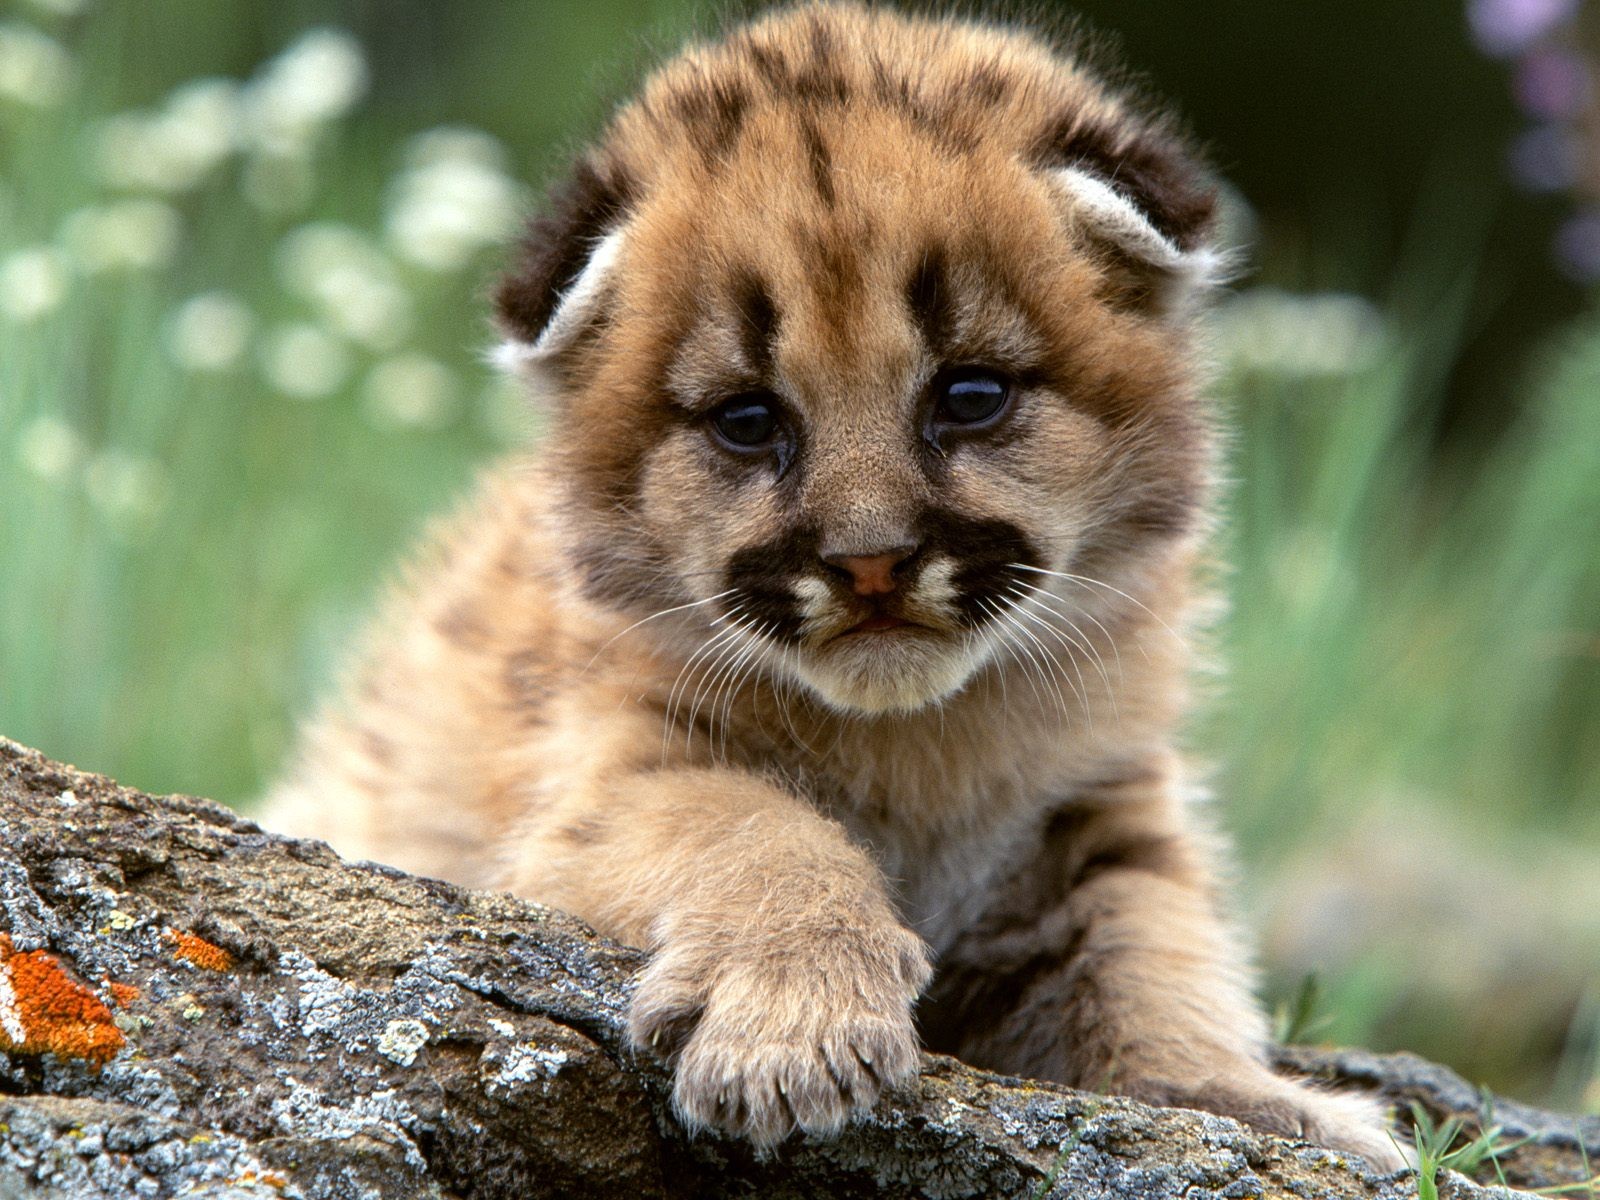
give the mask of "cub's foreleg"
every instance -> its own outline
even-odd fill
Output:
[[[1033,853],[1000,889],[984,919],[944,956],[921,1019],[929,1046],[991,1069],[1233,1116],[1266,1130],[1352,1151],[1385,1168],[1402,1165],[1376,1106],[1358,1098],[1325,1092],[1274,1074],[1266,1062],[1268,1034],[1236,936],[1220,913],[1209,865],[1219,856],[1207,837],[1190,829],[1175,791],[1158,771],[1081,796],[1051,816]]]
[[[765,1146],[798,1127],[813,1132],[835,1131],[852,1111],[870,1106],[882,1088],[914,1073],[919,1055],[910,1006],[929,976],[926,948],[897,920],[878,869],[841,829],[802,799],[753,774],[731,769],[684,769],[593,778],[563,798],[562,810],[532,822],[506,878],[512,889],[576,912],[607,932],[655,952],[631,1002],[629,1037],[675,1062],[674,1102],[687,1123],[735,1132]]]

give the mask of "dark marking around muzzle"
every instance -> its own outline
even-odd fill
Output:
[[[1016,525],[1000,519],[970,517],[945,509],[936,508],[925,511],[919,524],[924,556],[946,555],[955,563],[952,584],[956,593],[954,602],[967,626],[974,627],[991,618],[988,606],[1009,604],[1008,593],[1023,577],[1014,565],[1039,566],[1042,557],[1033,541]]]
[[[922,514],[916,526],[919,541],[910,568],[914,571],[943,556],[953,560],[954,603],[963,624],[972,628],[992,618],[991,607],[1009,604],[1009,591],[1024,579],[1015,564],[1038,566],[1042,558],[1034,542],[1016,525],[999,519],[967,517],[946,509],[930,508]],[[804,578],[830,579],[820,556],[821,534],[807,525],[773,540],[736,552],[727,563],[724,585],[738,590],[726,607],[739,619],[752,623],[764,636],[788,644],[799,640],[805,620],[795,586]],[[902,586],[915,586],[909,577]]]
[[[751,621],[763,635],[780,642],[791,643],[799,640],[803,623],[800,601],[794,590],[797,580],[818,575],[819,536],[813,528],[801,528],[777,539],[741,550],[731,557],[725,570],[725,587],[739,589],[726,606],[738,619]]]

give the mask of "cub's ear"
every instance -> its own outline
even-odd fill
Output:
[[[604,311],[623,238],[622,226],[631,200],[625,178],[618,171],[587,157],[580,159],[569,179],[551,192],[545,211],[530,222],[521,242],[515,266],[499,286],[495,298],[499,324],[507,337],[493,356],[502,367],[512,370],[554,360],[599,320]]]
[[[1062,120],[1041,139],[1034,158],[1064,198],[1083,235],[1106,256],[1113,302],[1159,317],[1183,313],[1206,290],[1226,281],[1230,263],[1228,253],[1217,244],[1220,197],[1207,169],[1178,136],[1162,125],[1123,115],[1100,120],[1078,116]]]

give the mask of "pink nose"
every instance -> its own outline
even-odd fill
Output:
[[[894,570],[914,553],[916,547],[902,546],[880,553],[865,555],[824,555],[824,562],[849,575],[855,594],[862,596],[882,595],[895,591]]]

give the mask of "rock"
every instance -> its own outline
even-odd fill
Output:
[[[1409,1173],[1379,1177],[1345,1155],[1260,1134],[1226,1119],[995,1076],[931,1055],[918,1081],[887,1096],[872,1115],[833,1140],[796,1138],[768,1157],[713,1135],[690,1136],[670,1116],[666,1070],[623,1047],[623,1011],[641,955],[546,907],[338,859],[325,845],[275,836],[217,804],[185,797],[150,797],[54,763],[0,738],[0,1114],[0,1196],[284,1198],[772,1197],[1234,1198],[1280,1196],[1335,1200],[1416,1195]],[[1480,1097],[1454,1074],[1411,1057],[1285,1049],[1284,1065],[1448,1114],[1477,1118]],[[1600,1159],[1600,1124],[1499,1103],[1495,1115],[1511,1135],[1532,1139],[1500,1160],[1506,1179],[1528,1188],[1583,1179],[1583,1150]],[[1458,1200],[1511,1194],[1447,1174],[1439,1194]]]

